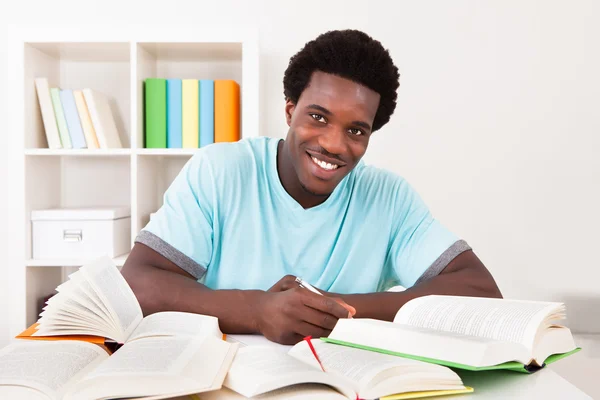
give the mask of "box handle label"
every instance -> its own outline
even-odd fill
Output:
[[[82,230],[75,230],[72,229],[68,230],[63,230],[63,240],[67,242],[78,242],[82,241]]]

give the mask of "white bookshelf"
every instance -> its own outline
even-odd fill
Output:
[[[131,242],[149,220],[149,215],[161,206],[163,193],[196,149],[144,149],[143,80],[150,77],[194,79],[235,79],[241,86],[241,138],[258,136],[259,70],[258,37],[255,30],[237,26],[62,26],[51,27],[47,25],[10,27],[8,52],[11,98],[8,137],[10,170],[8,193],[10,238],[7,269],[10,289],[10,334],[14,336],[35,321],[44,298],[52,293],[57,285],[64,281],[69,273],[89,260],[68,258],[47,260],[32,259],[31,210],[60,207],[127,206],[131,208]],[[124,149],[48,149],[33,78],[47,76],[50,86],[66,89],[93,88],[109,96]],[[124,264],[127,253],[113,259],[118,267]]]

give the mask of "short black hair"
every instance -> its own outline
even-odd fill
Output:
[[[362,31],[348,30],[329,31],[320,35],[315,39],[306,43],[304,47],[290,59],[289,64],[285,72],[283,80],[285,98],[297,103],[300,96],[307,86],[315,70],[335,75],[352,81],[367,87],[380,94],[380,103],[373,122],[373,131],[378,130],[388,122],[396,107],[397,91],[399,84],[399,72],[387,50],[377,41]]]

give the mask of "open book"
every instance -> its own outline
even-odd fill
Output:
[[[220,389],[239,345],[224,341],[216,317],[180,312],[165,312],[153,314],[143,318],[136,298],[123,277],[109,258],[103,258],[82,267],[70,276],[70,280],[59,287],[59,293],[49,300],[39,326],[38,335],[99,335],[109,337],[123,344],[112,356],[100,345],[77,340],[44,341],[40,340],[17,340],[0,351],[0,398],[8,398],[8,392],[15,398],[64,399],[82,399],[91,400],[115,398],[159,399]]]
[[[555,324],[565,317],[565,306],[561,303],[451,296],[430,295],[414,299],[406,303],[397,313],[393,322],[368,319],[340,319],[329,337],[321,340],[334,343],[471,370],[508,369],[531,373],[552,362],[578,351],[569,328]]]
[[[350,399],[374,399],[389,395],[410,393],[415,397],[424,397],[412,392],[438,391],[437,395],[472,392],[472,389],[464,386],[459,376],[449,368],[438,365],[326,343],[317,339],[311,341],[321,364],[316,359],[306,340],[297,344],[288,351],[268,346],[254,346],[240,347],[224,383],[225,390],[197,395],[202,399],[225,399],[232,400],[248,397],[260,399],[280,400],[287,399],[317,399],[321,400]]]

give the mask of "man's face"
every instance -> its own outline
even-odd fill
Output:
[[[286,140],[293,167],[303,188],[310,193],[317,195],[330,195],[340,181],[355,167],[366,151],[371,133],[372,124],[379,105],[380,95],[367,87],[337,76],[317,71],[313,73],[309,84],[295,104],[288,100],[286,104],[286,118],[290,129]]]

